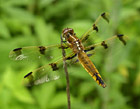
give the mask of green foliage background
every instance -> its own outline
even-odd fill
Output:
[[[104,21],[101,20],[101,22],[97,36],[101,36],[100,39],[103,40],[117,33],[122,33],[128,36],[129,40],[126,46],[119,49],[117,49],[118,44],[113,46],[116,47],[112,50],[112,54],[118,54],[116,55],[108,55],[110,54],[103,55],[101,54],[96,60],[96,65],[101,74],[106,82],[107,86],[105,89],[97,85],[88,74],[82,67],[73,67],[70,72],[74,72],[70,77],[70,81],[71,103],[72,109],[132,109],[136,109],[140,108],[140,35],[140,1],[138,0],[0,0],[0,108],[3,109],[67,109],[67,101],[65,88],[66,88],[65,78],[55,81],[32,87],[31,89],[28,89],[21,84],[22,79],[24,74],[35,68],[34,66],[38,66],[38,62],[32,62],[32,64],[26,64],[23,62],[17,63],[10,60],[8,56],[10,51],[15,48],[19,47],[35,45],[49,45],[53,44],[60,43],[60,35],[63,29],[67,27],[73,28],[79,37],[91,27],[93,23],[100,14],[104,12],[110,12],[110,23],[108,24]],[[96,59],[93,56],[92,60]]]

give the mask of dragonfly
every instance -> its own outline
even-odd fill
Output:
[[[89,57],[93,55],[94,55],[95,52],[97,52],[98,48],[101,47],[104,49],[108,49],[111,41],[114,40],[118,40],[124,45],[126,45],[126,38],[128,37],[122,34],[115,35],[110,38],[107,39],[95,44],[92,44],[88,46],[84,46],[84,42],[88,39],[90,35],[93,31],[98,32],[98,22],[102,19],[106,20],[108,23],[109,21],[108,13],[102,13],[95,21],[90,29],[81,36],[81,38],[77,38],[76,34],[72,28],[67,28],[63,29],[62,34],[61,34],[63,38],[64,39],[63,44],[59,44],[47,46],[33,46],[18,48],[14,49],[10,52],[9,57],[14,60],[19,61],[28,59],[33,55],[37,55],[37,57],[39,60],[42,56],[47,57],[47,56],[52,48],[59,49],[59,50],[66,49],[71,49],[71,52],[67,55],[55,61],[38,68],[38,69],[32,71],[28,73],[24,76],[24,81],[25,79],[27,83],[25,84],[32,85],[36,85],[51,81],[52,80],[56,80],[60,78],[62,73],[59,72],[60,67],[62,67],[63,62],[63,58],[65,58],[66,61],[74,59],[76,60],[73,62],[79,62],[83,67],[89,74],[97,83],[99,85],[103,87],[104,89],[106,86],[106,84],[102,78],[99,72]],[[93,54],[88,54],[91,50]]]

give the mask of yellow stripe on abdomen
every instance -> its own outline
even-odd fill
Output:
[[[101,76],[95,66],[84,51],[78,53],[78,58],[80,62],[85,69],[97,83],[104,88],[106,87],[106,85],[101,77]]]

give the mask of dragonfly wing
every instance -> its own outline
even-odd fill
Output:
[[[40,84],[51,81],[52,80],[56,80],[63,76],[64,76],[65,72],[64,74],[63,67],[63,58],[60,58],[60,59],[54,62],[43,66],[35,70],[30,72],[24,76],[24,78],[23,83],[27,86],[37,85]],[[66,64],[71,65],[71,61],[70,58],[77,58],[74,54],[74,53],[71,54],[67,55],[66,58],[68,60],[70,60],[66,62],[68,63]]]
[[[102,13],[102,14],[98,16],[98,17],[95,21],[92,26],[88,31],[84,33],[80,39],[83,43],[84,42],[89,38],[90,34],[94,31],[98,32],[98,26],[97,26],[100,21],[102,18],[108,22],[109,24],[109,14],[107,13]]]
[[[22,82],[26,85],[30,85],[28,86],[32,85],[36,85],[51,81],[52,80],[56,80],[60,78],[62,74],[63,74],[61,69],[62,67],[62,63],[63,59],[60,59],[60,60],[54,63],[48,64],[41,67],[35,70],[30,72],[24,76],[24,81]]]
[[[28,60],[26,61],[41,59],[43,58],[44,60],[44,58],[50,60],[48,59],[54,58],[52,54],[56,54],[57,58],[59,55],[58,53],[62,53],[60,52],[61,50],[61,45],[59,44],[55,45],[49,46],[33,46],[18,48],[15,49],[10,52],[9,57],[13,60],[19,61],[24,60]],[[57,52],[57,54],[56,53],[53,52]],[[66,45],[65,46],[66,48]]]
[[[85,52],[93,51],[94,54],[96,50],[97,51],[99,48],[108,49],[112,47],[113,47],[114,42],[115,43],[119,43],[116,41],[122,42],[123,45],[126,45],[126,42],[128,38],[126,37],[128,36],[120,35],[116,35],[103,41],[96,44],[95,44],[85,47],[85,51],[84,49]]]

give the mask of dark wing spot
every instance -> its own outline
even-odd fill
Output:
[[[105,12],[100,15],[104,18],[102,19],[105,19],[109,24],[109,18],[108,20],[107,16]]]
[[[84,41],[86,41],[90,35],[89,34],[85,36]]]
[[[108,46],[105,42],[104,40],[101,44],[106,50],[108,47]]]
[[[105,16],[105,12],[101,14],[101,16]]]
[[[66,58],[66,60],[69,60],[77,56],[77,54],[74,54],[74,55]]]
[[[51,65],[53,71],[55,71],[59,69],[60,68],[58,68],[56,63],[52,63],[48,65]]]
[[[34,78],[32,74],[34,72],[31,72],[29,73],[23,77],[26,78],[29,80],[29,84],[28,82],[27,86],[31,86],[34,85]]]
[[[25,78],[32,74],[32,72],[29,73],[23,77]]]
[[[45,52],[46,48],[43,46],[39,46],[39,50],[41,54],[45,54]]]
[[[93,26],[93,30],[97,30],[95,31],[98,32],[98,28],[94,23]]]
[[[89,37],[91,35],[87,34],[84,38],[83,36],[82,42],[86,41]]]
[[[122,41],[123,44],[126,45],[126,42],[123,38],[124,35],[123,34],[120,34],[116,36],[118,37],[120,41]]]
[[[22,49],[23,48],[17,48],[12,51],[18,51]]]
[[[23,49],[21,48],[17,48],[13,50],[17,56],[22,54],[21,50]]]

